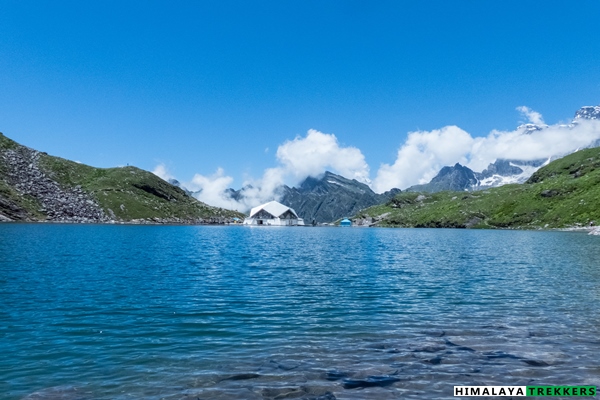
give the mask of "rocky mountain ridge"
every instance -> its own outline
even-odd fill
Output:
[[[469,168],[458,163],[453,166],[445,166],[440,171],[428,184],[413,185],[405,190],[409,192],[436,192],[448,190],[464,190],[476,186],[479,181],[475,173]]]
[[[507,185],[474,192],[452,191],[428,193],[402,192],[387,203],[363,210],[354,217],[354,221],[358,223],[367,221],[368,225],[406,227],[483,228],[537,229],[554,228],[585,228],[590,229],[600,224],[600,147],[581,150],[559,159],[553,161],[537,170],[525,183],[517,185]]]
[[[319,223],[333,222],[339,219],[353,215],[361,209],[386,202],[401,191],[397,188],[381,194],[374,193],[369,186],[354,179],[348,179],[334,173],[327,171],[320,177],[308,177],[297,187],[283,186],[280,191],[281,195],[280,202],[294,209],[300,217],[304,219],[307,224],[314,222]]]
[[[407,192],[420,192],[433,193],[443,191],[474,191],[503,186],[507,184],[524,183],[540,168],[557,157],[533,160],[497,159],[481,172],[476,172],[467,167],[457,163],[453,166],[445,166],[439,172],[429,183],[414,185],[406,189]],[[575,114],[572,124],[563,126],[566,128],[573,127],[581,120],[600,120],[600,106],[583,106]],[[536,131],[543,131],[549,125],[527,123],[517,128],[525,134],[530,134]],[[596,147],[600,145],[600,141],[591,142],[588,147]]]
[[[516,183],[523,183],[536,171],[542,166],[548,163],[550,160],[542,159],[529,161],[498,159],[493,163],[489,164],[487,168],[481,172],[476,172],[467,167],[457,163],[453,166],[449,166],[443,167],[437,175],[427,184],[414,185],[406,189],[407,192],[422,192],[433,193],[443,191],[476,191]]]
[[[70,187],[63,187],[46,175],[40,165],[40,158],[43,154],[35,150],[22,146],[17,146],[4,150],[0,156],[4,169],[5,183],[12,187],[23,197],[35,199],[39,202],[39,207],[36,211],[40,214],[45,214],[49,220],[64,222],[109,222],[109,218],[94,197],[83,191],[80,186]],[[25,220],[29,218],[25,208],[19,206],[14,202],[9,201],[7,197],[0,195],[0,218],[4,220]]]
[[[19,144],[0,133],[0,221],[38,221],[84,223],[224,223],[235,217],[242,217],[240,213],[209,206],[194,199],[181,189],[166,182],[149,172],[133,167],[112,168],[104,169],[92,167],[49,155]]]
[[[382,203],[401,191],[397,188],[382,194],[376,194],[365,184],[350,180],[327,171],[322,177],[308,177],[297,187],[281,186],[277,192],[278,200],[296,210],[307,223],[314,221],[318,223],[331,222],[355,213],[362,207],[368,207]],[[442,191],[479,191],[514,183],[524,183],[541,167],[548,164],[553,158],[530,160],[498,159],[491,163],[480,173],[458,163],[453,166],[444,166],[429,183],[411,186],[404,191],[415,192],[434,193]],[[567,129],[583,119],[600,119],[600,106],[584,107],[577,111],[571,125],[564,125]],[[527,134],[547,129],[549,125],[528,123],[517,127],[522,133]],[[244,188],[239,190],[228,189],[227,195],[237,201],[243,200]],[[593,142],[590,147],[599,145]]]
[[[596,106],[585,106],[580,108],[575,114],[575,120],[580,119],[589,119],[596,120],[600,119],[600,105]]]

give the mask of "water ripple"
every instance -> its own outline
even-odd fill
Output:
[[[577,233],[547,232],[382,229],[247,229],[243,227],[137,226],[81,226],[6,224],[0,228],[0,388],[6,399],[282,399],[286,398],[343,399],[451,398],[453,385],[597,384],[600,368],[596,357],[600,349],[596,333],[599,322],[600,252],[596,238]]]

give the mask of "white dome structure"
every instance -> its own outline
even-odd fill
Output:
[[[276,201],[272,201],[251,209],[249,217],[245,218],[243,224],[246,225],[282,226],[293,226],[304,225],[303,219],[298,217],[297,213],[293,209],[282,204]]]

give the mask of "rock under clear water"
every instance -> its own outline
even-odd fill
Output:
[[[598,261],[600,254],[597,237],[575,232],[483,231],[412,229],[256,229],[241,227],[55,225],[40,224],[4,224],[0,228],[0,392],[6,400],[201,399],[345,399],[452,398],[454,385],[596,385],[600,370],[596,357],[600,352],[597,328],[600,324]]]

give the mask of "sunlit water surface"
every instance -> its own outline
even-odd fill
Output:
[[[4,399],[342,399],[453,398],[453,385],[600,385],[600,241],[581,233],[557,232],[331,228],[275,228],[163,226],[123,226],[0,224],[0,397]],[[351,386],[376,375],[388,380],[387,385],[362,388]]]

